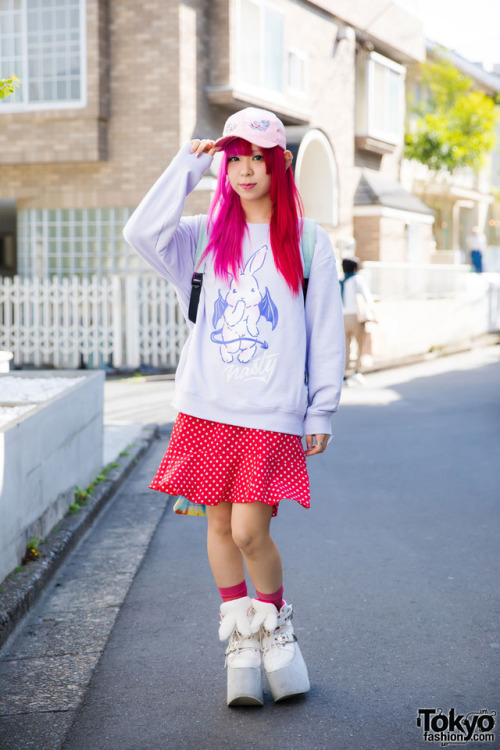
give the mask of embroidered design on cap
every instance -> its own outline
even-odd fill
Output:
[[[270,125],[270,121],[268,120],[262,120],[260,121],[254,121],[250,123],[250,127],[257,130],[262,131],[264,131],[268,129]]]

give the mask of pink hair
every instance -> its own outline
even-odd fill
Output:
[[[275,264],[294,295],[298,294],[303,282],[302,260],[300,250],[300,234],[299,221],[303,214],[303,205],[295,184],[291,168],[285,169],[284,150],[277,146],[269,149],[262,149],[266,166],[266,172],[271,175],[270,195],[273,207],[270,225],[271,245]],[[243,267],[242,248],[243,235],[247,228],[245,216],[239,196],[231,187],[227,174],[228,158],[235,155],[252,155],[252,145],[243,139],[235,139],[229,143],[224,152],[215,193],[208,214],[208,224],[210,231],[210,239],[202,258],[212,253],[216,276],[228,281],[228,271],[237,276],[239,268]]]

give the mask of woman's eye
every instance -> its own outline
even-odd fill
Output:
[[[232,156],[234,157],[229,157],[228,161],[231,162],[235,162],[239,160],[240,159],[236,156]]]
[[[253,157],[255,159],[253,160],[257,160],[259,161],[263,160],[263,155],[258,154]]]

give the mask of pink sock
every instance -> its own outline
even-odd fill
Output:
[[[279,612],[283,604],[283,584],[277,591],[271,594],[265,594],[260,592],[256,590],[256,598],[261,601],[274,604]]]
[[[224,602],[235,600],[243,597],[247,596],[247,585],[245,579],[242,582],[234,586],[223,588],[219,587],[219,591]]]

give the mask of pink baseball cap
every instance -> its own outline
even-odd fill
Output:
[[[286,138],[284,125],[271,111],[249,107],[230,116],[224,126],[223,136],[215,142],[215,146],[223,149],[232,139],[241,138],[262,148],[272,148],[279,145],[284,151],[286,147]]]

